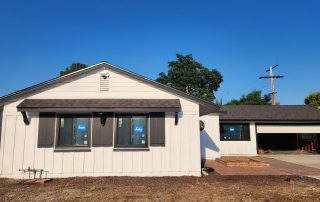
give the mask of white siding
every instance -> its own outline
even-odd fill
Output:
[[[32,113],[30,125],[26,126],[23,122],[21,114],[17,112],[16,106],[24,99],[8,102],[4,107],[4,114],[0,153],[0,173],[1,177],[13,177],[18,178],[27,177],[27,175],[22,175],[18,170],[22,168],[42,168],[49,171],[49,177],[90,176],[164,176],[189,175],[200,176],[200,147],[199,124],[199,107],[197,103],[164,91],[128,77],[109,71],[110,77],[110,90],[107,92],[100,92],[100,75],[101,71],[97,71],[84,75],[76,79],[64,82],[36,93],[25,98],[40,99],[54,99],[109,98],[120,98],[127,99],[134,98],[145,99],[149,98],[158,99],[180,99],[182,107],[182,112],[177,127],[174,123],[174,113],[166,113],[166,145],[163,147],[150,147],[150,151],[113,151],[113,147],[92,147],[90,152],[54,152],[54,148],[37,148],[38,120],[38,113]]]
[[[320,133],[320,126],[318,125],[257,125],[257,133]]]
[[[221,156],[244,155],[248,155],[252,156],[257,155],[256,134],[255,123],[253,122],[250,123],[250,141],[220,141],[219,117],[217,114],[208,114],[199,118],[205,123],[205,129],[201,133],[201,159],[212,160]]]
[[[201,133],[201,158],[203,159],[212,160],[216,158],[220,157],[220,152],[221,148],[220,143],[220,132],[219,119],[219,115],[217,114],[208,114],[210,115],[201,116],[200,119],[201,120],[205,123],[205,128]]]
[[[256,134],[255,122],[250,122],[250,141],[220,141],[221,155],[257,155],[257,151]]]

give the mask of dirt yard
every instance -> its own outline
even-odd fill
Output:
[[[76,178],[55,179],[43,185],[24,185],[20,181],[7,179],[0,179],[0,197],[1,201],[105,201],[107,200],[116,201],[197,201],[203,200],[208,201],[308,201],[320,201],[320,180],[308,178],[301,180],[295,176],[291,176],[289,182],[285,180],[285,176],[221,176],[217,174],[212,174],[201,178],[191,177],[137,178],[124,177]]]

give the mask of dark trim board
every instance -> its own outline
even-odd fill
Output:
[[[87,148],[73,148],[75,147],[67,148],[63,148],[57,147],[59,148],[55,148],[54,151],[55,152],[91,152],[91,148],[85,147]]]
[[[33,108],[19,108],[18,111],[37,112],[49,112],[53,111],[57,113],[84,113],[103,112],[109,112],[128,113],[132,112],[137,113],[156,112],[180,112],[182,108]]]

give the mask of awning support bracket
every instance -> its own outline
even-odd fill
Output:
[[[30,123],[30,121],[28,115],[26,111],[22,111],[21,113],[23,117],[23,120],[26,125],[29,125]]]
[[[106,122],[107,116],[107,114],[106,113],[102,113],[101,111],[100,116],[100,122],[102,126],[104,126]]]
[[[179,112],[175,112],[175,125],[178,125],[179,116]]]

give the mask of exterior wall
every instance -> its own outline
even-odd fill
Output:
[[[221,151],[221,155],[257,155],[257,151],[256,134],[256,129],[255,124],[254,122],[250,122],[250,141],[220,141]]]
[[[93,176],[177,176],[188,175],[201,176],[200,159],[199,114],[199,107],[198,103],[179,97],[130,78],[111,71],[107,71],[110,75],[110,92],[100,92],[100,75],[101,71],[96,71],[74,80],[61,83],[55,86],[33,94],[26,98],[38,99],[42,98],[45,99],[100,98],[123,98],[127,99],[134,98],[149,98],[158,99],[165,98],[169,99],[179,98],[182,106],[178,125],[174,125],[174,113],[166,113],[166,145],[163,147],[149,147],[151,151],[113,151],[113,147],[91,147],[91,152],[54,152],[54,148],[37,148],[38,128],[38,113],[30,113],[31,121],[29,125],[25,125],[21,114],[17,112],[16,106],[24,99],[10,101],[4,106],[3,119],[3,124],[1,136],[0,157],[0,177],[27,178],[28,174],[23,175],[18,169],[34,168],[48,170],[49,172],[48,177]]]
[[[200,133],[201,141],[201,159],[214,160],[212,159],[219,158],[220,156],[220,136],[219,115],[217,114],[209,114],[207,115],[199,117],[201,118],[199,119],[205,123],[205,129]]]
[[[257,125],[257,133],[320,133],[320,126],[318,125]]]
[[[201,133],[201,154],[202,159],[212,160],[221,156],[240,155],[246,155],[253,156],[257,155],[256,129],[254,122],[250,122],[250,141],[220,141],[219,117],[212,115],[200,116],[200,120],[204,121],[207,124],[205,126],[207,130]],[[209,134],[207,139],[205,133]]]

